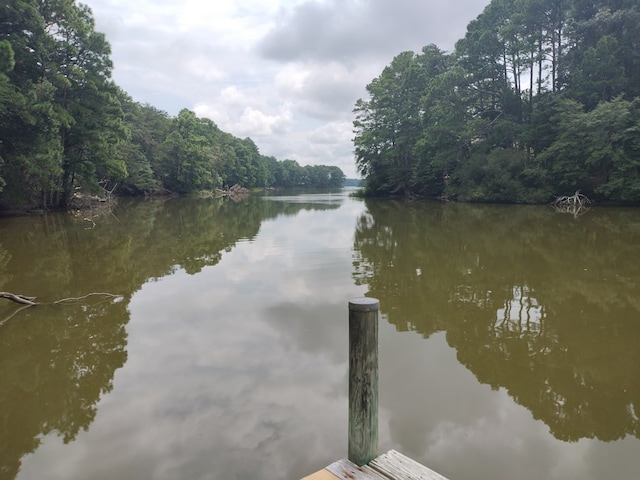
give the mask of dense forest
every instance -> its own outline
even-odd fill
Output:
[[[17,208],[55,208],[68,206],[74,195],[84,193],[141,195],[167,192],[182,193],[219,188],[237,183],[247,187],[328,187],[343,186],[344,174],[338,167],[321,165],[301,166],[294,160],[281,160],[260,154],[259,149],[250,138],[241,139],[222,131],[209,119],[197,117],[194,112],[184,109],[174,118],[154,107],[134,102],[111,78],[112,68],[110,45],[103,34],[96,31],[91,9],[72,0],[4,0],[0,6],[0,209]]]
[[[636,0],[493,0],[477,18],[468,24],[466,35],[456,43],[453,53],[446,53],[434,45],[425,46],[420,53],[402,52],[367,86],[368,98],[359,100],[354,107],[355,151],[358,170],[365,178],[365,192],[370,195],[404,195],[486,202],[542,203],[578,191],[594,200],[627,203],[640,203],[640,6]]]

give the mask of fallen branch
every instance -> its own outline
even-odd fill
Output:
[[[26,296],[13,294],[9,292],[0,292],[0,298],[6,298],[14,302],[30,306],[38,305],[38,303],[34,301],[36,297],[28,297]]]
[[[51,303],[51,304],[55,305],[59,304],[76,302],[87,298],[91,296],[95,296],[97,295],[109,297],[114,298],[118,298],[122,295],[116,295],[109,293],[97,292],[93,292],[88,294],[81,297],[73,297],[61,299]]]
[[[78,302],[92,296],[102,296],[116,299],[118,298],[122,298],[122,295],[115,295],[110,293],[94,292],[88,294],[80,297],[73,297],[61,299],[53,302],[45,303],[35,301],[36,297],[30,297],[22,295],[19,295],[8,292],[0,292],[0,298],[5,298],[19,304],[24,305],[7,317],[0,321],[0,326],[2,326],[21,311],[27,308],[40,305],[57,305],[68,304]]]
[[[555,199],[552,205],[561,207],[568,206],[584,206],[590,204],[591,200],[587,196],[583,194],[578,190],[574,195],[570,196],[560,196]]]
[[[35,302],[36,297],[30,297],[22,295],[19,295],[8,292],[0,292],[0,298],[5,298],[17,303],[26,305],[26,306],[49,305],[55,305],[76,302],[87,298],[91,296],[104,296],[114,298],[118,298],[122,295],[115,295],[110,293],[94,292],[88,294],[80,297],[73,297],[61,299],[50,303]]]
[[[12,318],[16,315],[21,311],[25,309],[29,308],[33,305],[25,305],[19,308],[14,312],[10,315],[1,321],[0,322],[0,326],[4,325],[6,323]]]
[[[575,218],[587,212],[591,203],[590,199],[579,191],[576,191],[574,195],[570,196],[561,196],[556,198],[551,204],[556,210],[562,213],[571,213]]]
[[[219,199],[219,197],[227,197],[233,200],[237,200],[246,198],[250,194],[249,190],[243,187],[238,184],[236,184],[226,190],[216,189],[216,195]]]

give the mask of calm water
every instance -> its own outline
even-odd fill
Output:
[[[89,220],[65,214],[0,220],[0,290],[35,296],[43,302],[95,292],[113,292],[118,298],[91,297],[80,304],[25,308],[0,298],[0,479],[186,479],[298,479],[347,454],[347,305],[350,298],[365,295],[380,298],[380,452],[393,447],[455,480],[496,479],[638,479],[640,457],[640,209],[594,209],[576,219],[546,207],[488,206],[355,200],[341,194],[253,197],[241,202],[182,199],[121,203],[112,211]]]

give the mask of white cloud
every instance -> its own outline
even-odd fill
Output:
[[[137,101],[149,103],[175,116],[184,107],[210,118],[224,130],[240,137],[250,136],[264,154],[297,160],[302,164],[319,163],[339,166],[349,176],[355,176],[351,139],[352,108],[357,98],[364,96],[366,84],[376,77],[395,55],[406,49],[418,51],[426,44],[434,43],[446,50],[451,50],[455,41],[464,35],[466,25],[490,0],[480,0],[417,2],[413,0],[221,0],[217,1],[189,0],[87,0],[95,16],[97,30],[104,32],[112,46],[115,81]],[[333,146],[319,133],[335,132]]]
[[[260,109],[250,105],[243,108],[240,114],[232,114],[248,99],[231,87],[231,90],[226,89],[226,95],[222,95],[220,99],[223,106],[228,106],[228,110],[222,110],[218,107],[207,103],[198,104],[193,108],[197,115],[210,118],[224,131],[228,131],[241,138],[250,137],[256,142],[258,138],[288,133],[291,127],[292,113],[288,105],[282,105],[272,113],[266,113]]]
[[[220,96],[224,103],[230,106],[242,105],[246,104],[248,100],[247,96],[242,93],[236,86],[230,86],[224,89],[223,89]]]
[[[233,130],[238,131],[244,131],[247,135],[252,134],[256,136],[264,136],[282,133],[286,133],[291,119],[291,113],[286,106],[283,106],[281,112],[275,115],[269,115],[262,112],[251,107],[247,107],[240,118],[238,123],[234,126]]]

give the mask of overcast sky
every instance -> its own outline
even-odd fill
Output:
[[[400,52],[410,50],[417,52],[425,45],[432,43],[447,51],[452,51],[456,41],[464,35],[467,24],[481,12],[490,0],[129,0],[85,0],[93,10],[97,30],[105,33],[112,47],[115,82],[138,102],[150,104],[174,116],[184,107],[211,119],[222,129],[240,138],[251,137],[264,155],[297,160],[301,165],[314,164],[338,165],[349,178],[356,176],[352,142],[352,110],[356,99],[366,96],[365,86]]]

